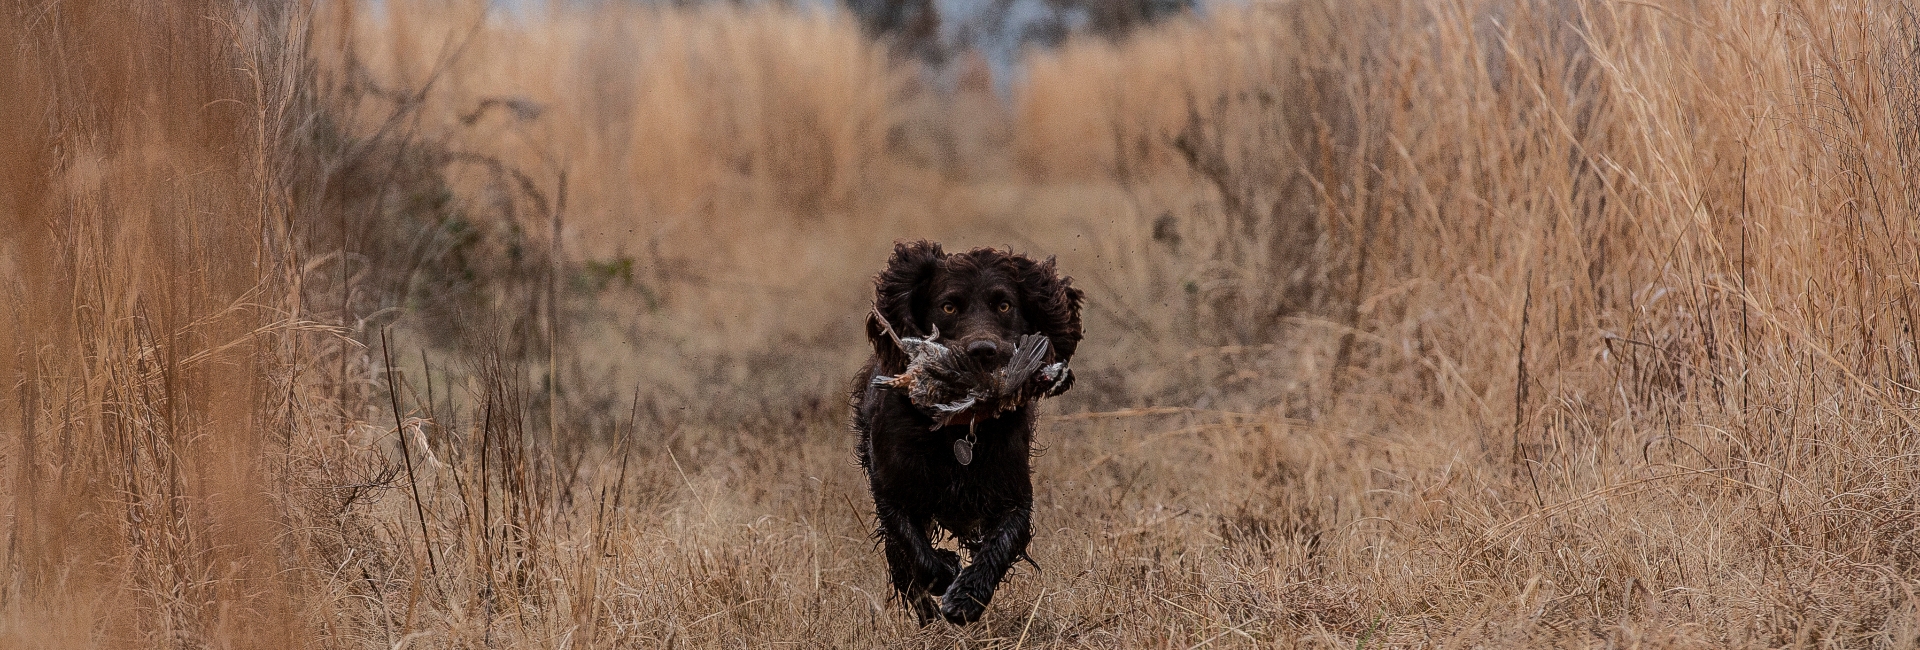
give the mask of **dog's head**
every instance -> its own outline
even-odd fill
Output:
[[[922,241],[897,244],[886,269],[876,277],[875,306],[900,336],[925,336],[937,326],[941,341],[973,355],[991,367],[1006,363],[1019,336],[1036,332],[1049,338],[1054,361],[1069,361],[1082,337],[1080,314],[1083,293],[1072,286],[1071,278],[1057,274],[1053,257],[1038,262],[1023,255],[986,248],[948,255],[937,243]],[[878,320],[869,315],[866,331],[886,373],[902,372],[907,359],[887,335]]]

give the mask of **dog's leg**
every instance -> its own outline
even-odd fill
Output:
[[[1029,508],[1021,507],[1007,514],[991,529],[972,556],[972,561],[954,580],[941,599],[940,612],[949,622],[963,624],[978,620],[991,600],[994,592],[1013,562],[1023,557],[1031,537]]]
[[[959,571],[960,559],[955,552],[933,547],[926,534],[926,520],[918,521],[892,508],[882,506],[877,508],[881,526],[880,530],[890,571],[892,585],[913,611],[919,624],[924,625],[939,617],[936,595],[946,592]]]

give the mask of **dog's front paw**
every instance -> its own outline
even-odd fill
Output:
[[[966,588],[966,582],[958,582],[941,597],[940,609],[942,616],[951,623],[961,625],[977,621],[982,615],[992,596],[991,589]]]
[[[907,597],[906,602],[913,614],[916,623],[923,627],[943,618],[937,595],[922,592]]]
[[[928,574],[929,578],[928,582],[929,590],[934,594],[944,594],[953,583],[961,569],[961,563],[959,555],[952,550],[935,548],[933,553],[938,562],[935,566],[929,568]]]

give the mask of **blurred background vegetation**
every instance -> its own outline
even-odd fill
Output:
[[[1910,647],[1920,635],[1915,313],[1920,41],[1911,7],[1891,1],[1311,0],[1196,5],[1173,1],[487,4],[462,0],[104,2],[17,1],[0,10],[0,96],[14,117],[0,121],[0,545],[0,647],[40,647],[1441,646]],[[916,628],[887,595],[845,411],[871,280],[894,241],[919,238],[1053,256],[1089,295],[1077,388],[1047,408],[1036,466],[1037,570],[1016,572],[980,626]]]

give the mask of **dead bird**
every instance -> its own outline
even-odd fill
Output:
[[[998,369],[986,368],[974,357],[938,342],[939,331],[936,325],[927,337],[894,337],[909,359],[905,372],[890,376],[874,376],[872,384],[904,391],[914,405],[934,419],[933,430],[944,427],[963,414],[973,412],[977,419],[989,419],[1015,409],[1037,398],[1057,395],[1068,382],[1070,370],[1064,362],[1046,363],[1051,350],[1048,338],[1040,334],[1027,334],[1019,337],[1008,361]],[[893,330],[880,317],[890,336]]]

